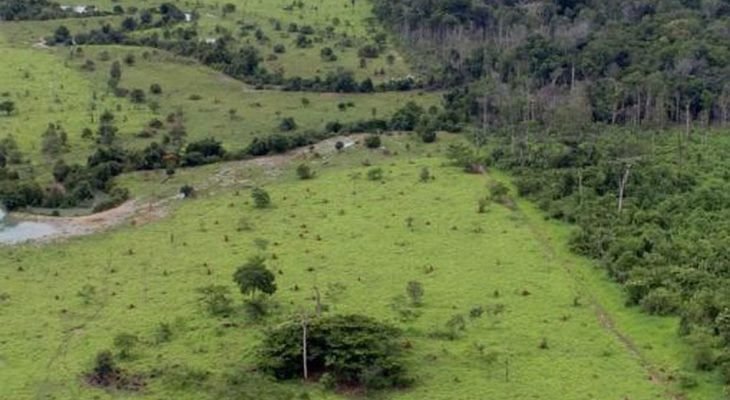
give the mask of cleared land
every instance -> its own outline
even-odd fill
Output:
[[[385,137],[386,152],[357,145],[337,153],[331,141],[316,149],[319,157],[303,149],[293,155],[178,170],[171,179],[163,171],[137,172],[115,178],[141,205],[173,197],[185,183],[200,190],[195,200],[169,200],[151,216],[143,210],[109,232],[48,244],[0,248],[0,399],[234,399],[345,398],[347,394],[331,394],[317,384],[275,383],[250,372],[265,328],[303,310],[313,310],[313,287],[318,287],[330,313],[360,313],[399,325],[410,346],[407,365],[417,379],[413,388],[381,394],[382,399],[535,399],[556,400],[611,399],[668,399],[713,400],[724,398],[715,376],[691,372],[688,347],[676,336],[676,319],[652,317],[624,307],[624,294],[589,261],[571,254],[565,244],[571,229],[548,221],[530,205],[518,200],[512,208],[492,202],[484,214],[477,213],[477,200],[488,195],[487,183],[510,180],[501,174],[470,175],[445,164],[445,147],[459,138],[441,134],[436,144],[426,146],[413,136]],[[375,117],[386,118],[409,100],[426,107],[439,104],[440,93],[323,94],[256,90],[194,62],[152,49],[88,45],[78,54],[70,48],[45,48],[37,43],[62,23],[75,32],[109,21],[118,24],[121,17],[0,24],[0,51],[7,62],[0,62],[0,89],[17,103],[18,113],[0,117],[0,136],[12,133],[35,169],[48,173],[52,162],[40,154],[41,135],[49,122],[60,123],[69,134],[68,162],[83,162],[95,145],[80,136],[106,110],[114,111],[123,146],[139,149],[161,138],[136,136],[152,120],[182,110],[189,141],[215,136],[230,150],[244,148],[256,136],[276,132],[281,118],[294,117],[300,130],[320,130],[329,121],[348,122]],[[386,73],[375,81],[404,76],[410,70],[393,47],[360,69],[357,48],[374,40],[367,1],[318,0],[287,12],[290,1],[235,0],[237,11],[225,16],[216,2],[184,3],[186,10],[200,14],[199,25],[210,34],[219,27],[238,33],[239,20],[256,25],[270,40],[241,37],[268,55],[275,44],[284,43],[288,51],[264,62],[269,68],[310,77],[346,66],[363,79],[382,67]],[[99,350],[114,349],[114,337],[127,332],[142,339],[123,368],[144,375],[147,386],[141,393],[110,392],[89,387],[82,379]],[[278,282],[274,314],[262,323],[249,320],[230,276],[251,255],[264,255]],[[213,283],[230,287],[236,312],[225,320],[208,316],[198,301],[197,289]],[[135,65],[122,64],[122,87],[145,90],[158,109],[110,95],[106,86],[111,63],[132,53]],[[426,291],[420,317],[404,322],[396,306],[409,281],[420,281]],[[295,49],[288,24],[311,25],[318,31],[337,25],[334,36],[307,49]],[[263,186],[272,195],[273,209],[254,210],[249,195],[252,186]],[[460,315],[466,324],[454,340],[440,339],[447,323]],[[300,181],[293,169],[306,160],[318,173],[314,180]],[[89,2],[104,8],[138,5],[138,0],[100,1]],[[323,62],[319,53],[325,45],[336,49],[337,62]],[[379,166],[385,172],[383,181],[368,180],[368,171]],[[428,183],[418,182],[423,166],[436,177]],[[345,33],[358,45],[338,46]],[[153,82],[161,85],[162,95],[148,94]],[[169,328],[169,341],[159,342],[162,326]],[[94,61],[94,71],[81,69],[87,59]],[[683,387],[691,378],[699,385]]]
[[[52,393],[57,398],[115,398],[119,395],[87,388],[79,379],[97,351],[111,347],[116,334],[129,331],[143,339],[125,368],[142,373],[162,371],[159,377],[149,380],[144,398],[206,398],[208,385],[223,385],[225,372],[252,363],[262,325],[248,322],[240,311],[226,321],[208,317],[197,302],[196,288],[210,284],[230,285],[234,268],[254,253],[265,255],[279,282],[277,316],[268,322],[312,306],[312,287],[319,287],[332,313],[359,312],[401,325],[412,345],[409,362],[419,382],[413,389],[389,394],[388,398],[449,399],[457,389],[461,398],[515,399],[670,398],[665,392],[675,390],[670,382],[652,382],[648,368],[615,332],[625,334],[653,367],[671,373],[681,361],[670,350],[678,346],[664,319],[647,318],[622,309],[618,294],[590,270],[590,263],[570,255],[558,244],[564,229],[546,222],[527,206],[520,203],[515,211],[493,203],[485,214],[476,213],[476,199],[485,195],[489,177],[467,175],[418,149],[406,150],[405,140],[392,140],[385,145],[400,156],[387,156],[365,149],[334,156],[313,181],[298,181],[290,166],[280,165],[277,174],[265,173],[256,167],[238,169],[236,173],[267,186],[275,208],[257,211],[250,204],[246,182],[226,188],[212,188],[201,199],[178,203],[168,219],[50,246],[3,249],[5,291],[10,296],[0,309],[6,323],[1,326],[3,379],[1,398],[37,398]],[[404,324],[390,306],[411,279],[422,282],[426,292],[421,317]],[[458,313],[468,322],[456,341],[441,340],[431,337]],[[206,372],[200,387],[178,387],[174,376],[180,369]],[[174,338],[167,344],[153,345],[156,328],[162,323],[172,324]],[[366,180],[368,168],[356,165],[366,159],[385,170],[383,182]],[[284,386],[281,393],[309,391],[314,398],[327,398],[315,385],[300,389]],[[433,182],[420,183],[417,175],[425,165],[436,175]],[[86,305],[79,293],[87,284],[95,288],[92,301]],[[701,385],[694,399],[712,398],[711,386]],[[607,328],[605,319],[618,312],[615,331]],[[480,318],[469,318],[470,310],[480,306],[486,311]],[[252,381],[250,391],[261,390],[261,382]],[[628,322],[642,328],[625,333]],[[195,176],[176,177],[178,185]],[[238,231],[243,222],[251,226],[251,230]],[[595,307],[603,303],[605,314]],[[436,146],[425,149],[436,154]]]

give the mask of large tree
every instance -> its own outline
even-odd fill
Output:
[[[268,295],[271,295],[276,292],[277,288],[275,281],[275,275],[265,267],[265,258],[256,256],[249,259],[245,264],[238,268],[234,274],[233,279],[237,284],[242,294],[249,295],[254,298],[258,292]]]

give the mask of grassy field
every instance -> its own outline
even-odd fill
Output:
[[[168,219],[59,244],[0,249],[4,262],[2,291],[10,297],[0,305],[0,398],[104,399],[109,398],[191,399],[222,398],[212,388],[225,386],[225,374],[238,370],[251,398],[290,398],[302,390],[312,398],[332,398],[315,385],[304,386],[264,384],[239,369],[252,364],[263,326],[312,306],[312,287],[319,287],[331,313],[361,313],[398,324],[413,344],[408,363],[418,383],[411,389],[386,394],[392,399],[662,399],[679,387],[652,382],[642,360],[676,377],[684,361],[671,319],[650,318],[622,307],[620,294],[584,260],[569,254],[562,244],[566,228],[544,221],[530,205],[519,203],[515,211],[493,203],[483,215],[476,212],[477,199],[487,195],[486,182],[504,177],[467,175],[445,164],[440,154],[448,140],[426,148],[404,137],[385,140],[394,157],[362,148],[331,156],[326,165],[312,160],[319,176],[313,181],[296,180],[292,164],[262,169],[236,164],[206,167],[205,173],[176,176],[177,185],[210,175],[214,168],[233,169],[243,179],[238,186],[212,187],[196,200],[177,203]],[[277,311],[265,324],[249,322],[241,312],[224,321],[208,317],[197,302],[196,288],[210,284],[226,285],[236,294],[230,277],[237,266],[256,253],[266,256],[268,266],[278,273]],[[140,336],[142,343],[123,367],[138,373],[155,374],[142,394],[113,393],[87,388],[80,379],[99,350],[111,348],[114,336],[124,331]],[[390,306],[411,279],[422,282],[426,291],[420,319],[403,323]],[[466,328],[455,341],[440,340],[430,337],[457,313],[467,318]],[[262,185],[271,193],[274,207],[265,211],[252,208],[247,188],[252,184]],[[700,385],[686,394],[687,399],[720,399],[719,390],[700,375]],[[153,344],[158,324],[169,323],[173,333],[170,343]],[[368,181],[363,159],[385,170],[384,182]],[[208,378],[194,384],[180,385],[179,371],[203,372]],[[422,167],[429,167],[436,180],[422,184],[417,177]],[[89,305],[78,294],[88,284],[96,290]],[[487,311],[481,318],[469,318],[470,310],[481,305]],[[626,335],[639,350],[634,352],[616,334]],[[252,226],[251,230],[238,231],[242,219]],[[604,318],[613,318],[615,326],[609,329]]]
[[[111,231],[53,243],[0,248],[0,400],[184,399],[343,399],[349,396],[325,391],[318,383],[276,383],[251,372],[264,330],[304,310],[313,310],[313,287],[320,289],[330,314],[360,313],[398,325],[412,346],[406,364],[417,382],[412,388],[377,394],[376,398],[411,400],[463,399],[624,400],[674,399],[719,400],[725,398],[715,375],[692,372],[689,348],[676,334],[677,319],[648,316],[624,305],[624,294],[592,262],[571,254],[566,245],[572,228],[546,220],[533,205],[517,199],[511,208],[492,202],[484,213],[477,213],[477,203],[489,194],[488,183],[499,181],[510,185],[510,178],[493,170],[484,175],[468,175],[446,164],[445,148],[460,137],[441,134],[436,144],[425,145],[413,135],[384,136],[384,149],[368,151],[360,143],[339,153],[330,142],[319,151],[178,170],[171,178],[163,170],[129,173],[115,179],[140,203],[171,198],[187,183],[200,190],[196,199],[168,201],[163,219],[139,217]],[[149,48],[102,46],[47,48],[39,42],[62,23],[75,33],[123,20],[124,16],[0,23],[0,100],[13,99],[19,111],[0,118],[0,138],[12,134],[32,167],[49,181],[50,168],[56,160],[41,155],[41,136],[49,123],[60,123],[70,136],[65,161],[82,163],[97,145],[80,136],[84,128],[96,129],[99,116],[107,110],[114,112],[121,146],[138,149],[163,138],[164,130],[147,139],[137,136],[149,122],[182,111],[188,142],[212,136],[230,150],[245,148],[254,137],[278,132],[281,119],[293,117],[299,130],[322,130],[327,122],[387,118],[410,100],[427,107],[440,103],[441,93],[420,91],[365,94],[306,93],[258,90],[193,61]],[[229,30],[238,41],[258,47],[268,69],[311,78],[343,67],[354,71],[358,79],[385,80],[409,75],[410,68],[392,45],[361,69],[357,50],[382,30],[370,25],[370,4],[364,0],[231,0],[237,11],[224,15],[221,0],[175,1],[182,10],[197,13],[202,39]],[[119,333],[135,334],[141,340],[122,368],[145,376],[146,387],[139,393],[105,391],[88,386],[83,379],[100,350],[112,349]],[[278,283],[274,311],[264,322],[249,319],[231,278],[234,270],[254,254],[264,256]],[[197,288],[212,284],[228,286],[235,301],[235,314],[225,319],[210,317],[198,302]],[[420,281],[426,291],[420,317],[405,322],[394,307],[409,281]],[[122,62],[121,88],[145,90],[146,105],[112,95],[107,84],[111,64],[133,54],[133,66]],[[290,24],[311,25],[320,39],[304,50],[295,48],[296,32],[287,32]],[[102,9],[158,6],[164,0],[89,0]],[[250,188],[260,185],[272,194],[273,208],[258,210],[250,202]],[[461,315],[467,323],[454,341],[436,338],[449,320]],[[306,161],[318,172],[314,180],[298,180],[294,168]],[[268,41],[241,34],[244,23],[261,30]],[[325,63],[319,54],[323,47],[332,47],[339,60]],[[384,180],[372,181],[366,177],[371,168],[383,168]],[[418,179],[424,166],[436,177],[425,184]],[[170,340],[158,340],[162,324],[170,328]],[[270,59],[275,44],[284,44],[286,52]],[[162,94],[150,94],[151,84],[160,84]],[[92,60],[93,70],[82,67]]]
[[[366,65],[362,67],[358,50],[364,45],[374,43],[375,34],[385,32],[370,23],[371,7],[367,1],[359,0],[353,6],[350,1],[332,0],[304,1],[303,6],[290,9],[291,1],[265,1],[233,0],[229,3],[236,5],[236,12],[223,14],[221,2],[206,0],[196,4],[176,3],[184,12],[197,12],[198,20],[194,22],[198,29],[200,40],[218,38],[223,31],[230,32],[239,44],[249,44],[259,49],[267,70],[281,72],[286,76],[298,76],[307,77],[322,76],[341,68],[351,70],[359,81],[368,77],[378,82],[407,77],[410,73],[410,69],[396,48],[387,43],[378,57],[366,59]],[[15,46],[31,45],[52,34],[58,26],[64,25],[74,34],[96,29],[105,23],[118,27],[125,16],[109,16],[110,17],[75,18],[60,20],[7,23],[0,29],[5,35],[4,41]],[[158,6],[166,1],[150,1],[140,6],[139,2],[126,0],[114,2],[99,0],[85,2],[102,10],[111,10],[113,6],[148,8]],[[291,24],[311,27],[315,33],[309,36],[312,41],[310,46],[299,48],[295,45],[298,33],[288,31]],[[326,47],[333,49],[338,60],[324,61],[321,56],[321,50]],[[279,54],[274,54],[274,45],[284,45],[286,52]],[[260,30],[266,38],[260,40],[255,37],[255,30]],[[243,30],[241,26],[248,26],[252,29]]]
[[[350,122],[374,117],[386,118],[410,100],[425,106],[438,104],[439,93],[379,93],[370,95],[302,93],[274,91],[255,91],[244,84],[185,59],[147,49],[103,46],[84,48],[82,55],[66,49],[3,48],[4,52],[13,58],[14,63],[0,63],[0,91],[16,102],[18,111],[10,116],[0,116],[0,133],[13,135],[28,158],[37,163],[44,162],[40,150],[41,136],[49,123],[60,123],[69,135],[69,152],[63,156],[67,161],[82,160],[93,148],[94,143],[80,138],[84,128],[96,129],[96,119],[107,109],[115,114],[122,145],[140,148],[161,137],[141,139],[136,136],[153,118],[164,119],[167,114],[180,111],[184,113],[189,142],[210,136],[220,140],[230,149],[245,148],[255,136],[277,132],[280,119],[287,117],[294,118],[300,130],[321,130],[330,121]],[[148,98],[160,105],[154,112],[149,106],[132,104],[128,99],[116,97],[109,93],[106,84],[111,63],[131,53],[136,56],[135,66],[124,65],[121,86],[131,89],[139,88],[148,92]],[[81,65],[88,59],[95,60],[96,70],[91,72],[81,70]],[[152,95],[147,91],[152,83],[160,84],[164,92],[160,95]],[[339,103],[353,103],[343,111],[338,108]],[[99,60],[102,51],[109,55],[109,61]],[[303,99],[310,102],[305,106]]]

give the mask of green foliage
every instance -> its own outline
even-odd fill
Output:
[[[271,206],[271,200],[270,196],[266,190],[257,187],[252,190],[251,195],[255,207],[260,209],[267,208]]]
[[[283,132],[287,132],[296,130],[298,126],[295,121],[293,117],[287,117],[282,119],[279,125],[279,130]]]
[[[242,294],[250,295],[253,300],[258,292],[268,295],[272,295],[276,292],[277,288],[275,281],[275,275],[265,267],[265,258],[256,256],[249,259],[245,264],[238,268],[234,274],[233,279],[238,286]]]
[[[16,107],[15,102],[9,100],[5,100],[5,101],[0,102],[0,110],[1,112],[5,112],[7,116],[10,116],[14,111],[15,113]]]
[[[303,180],[308,180],[314,178],[315,174],[315,173],[312,169],[308,164],[301,164],[297,167],[296,172],[298,177]]]
[[[368,180],[373,181],[382,181],[384,176],[384,172],[382,168],[378,167],[375,167],[368,170],[367,175]]]
[[[419,176],[419,180],[423,183],[426,183],[431,181],[432,180],[432,176],[428,167],[423,167],[420,172]]]
[[[220,317],[229,315],[232,311],[233,300],[229,296],[230,291],[227,287],[220,285],[210,285],[196,289],[199,294],[199,302],[211,316]]]
[[[566,122],[577,135],[584,120],[615,124],[639,122],[662,127],[670,120],[678,124],[686,119],[723,121],[728,117],[716,113],[718,102],[727,106],[730,87],[713,83],[723,81],[730,59],[729,42],[718,26],[727,26],[730,21],[728,7],[706,2],[661,0],[653,3],[631,4],[616,2],[555,1],[546,3],[538,13],[524,12],[524,4],[517,2],[394,0],[374,0],[374,13],[379,20],[395,32],[402,32],[403,27],[420,32],[417,38],[409,37],[409,47],[420,67],[427,72],[430,85],[446,88],[486,81],[496,89],[489,91],[488,113],[496,124],[508,126],[518,122],[525,95],[534,96],[538,111],[530,117],[550,125]],[[466,94],[473,99],[467,107],[458,107],[472,117],[481,119],[481,106],[474,106],[476,94]],[[483,37],[512,37],[518,32],[529,32],[512,41],[508,51],[501,41],[485,42]],[[458,43],[443,40],[444,35],[459,35]],[[689,49],[704,48],[704,52],[690,52]],[[504,18],[509,18],[509,25],[504,27]]]
[[[366,147],[372,149],[376,149],[381,147],[381,139],[379,135],[370,135],[365,138],[365,143]]]
[[[400,341],[400,331],[394,327],[360,315],[337,315],[311,320],[307,325],[307,364],[311,374],[329,374],[324,383],[331,387],[338,385],[355,385],[374,390],[407,386],[413,381],[408,377],[403,358],[404,351]],[[302,324],[298,321],[291,321],[267,332],[265,339],[259,350],[260,355],[259,368],[279,379],[298,379],[303,376],[302,353]]]
[[[422,305],[423,299],[425,292],[423,286],[420,282],[416,281],[408,281],[406,288],[406,292],[411,301],[412,305],[418,306]]]
[[[118,333],[114,338],[114,345],[118,352],[120,359],[128,359],[132,357],[132,354],[139,342],[139,339],[136,335],[128,333]]]

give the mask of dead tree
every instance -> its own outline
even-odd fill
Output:
[[[302,314],[301,324],[302,328],[302,352],[303,374],[304,381],[308,380],[308,374],[307,351],[307,342],[308,320],[306,314]]]
[[[628,181],[632,164],[630,163],[624,163],[624,171],[622,176],[619,182],[618,208],[618,213],[621,213],[623,208],[623,203],[626,185]]]

